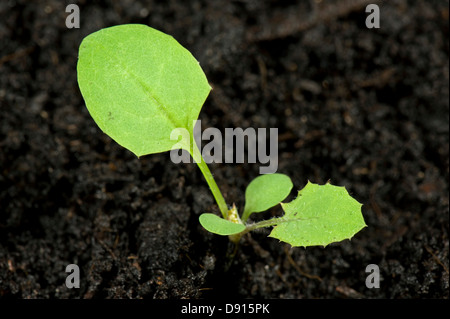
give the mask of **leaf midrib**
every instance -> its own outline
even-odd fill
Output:
[[[167,106],[164,105],[153,93],[151,88],[146,85],[144,81],[141,80],[139,76],[138,76],[133,72],[123,63],[121,59],[114,54],[109,56],[114,59],[115,59],[125,72],[135,79],[136,81],[149,98],[152,99],[159,108],[160,112],[170,121],[174,128],[187,128],[187,126],[181,124],[176,121],[167,110]],[[99,45],[107,51],[106,47],[102,45],[102,42],[97,42]]]

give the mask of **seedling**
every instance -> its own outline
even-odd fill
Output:
[[[245,206],[241,216],[234,205],[229,209],[217,185],[194,140],[193,125],[211,89],[199,64],[191,54],[172,37],[145,25],[132,24],[110,27],[88,35],[80,45],[77,69],[79,86],[91,116],[101,129],[115,141],[138,156],[168,151],[174,147],[188,151],[197,163],[212,192],[222,216],[206,213],[200,215],[199,222],[206,230],[219,235],[227,236],[236,244],[244,234],[262,227],[274,227],[269,236],[294,246],[327,245],[331,243],[349,239],[366,226],[361,211],[361,204],[351,197],[345,188],[328,184],[320,185],[309,182],[290,203],[281,203],[290,194],[293,185],[289,177],[278,173],[259,176],[250,183],[245,192]],[[254,223],[248,221],[252,214],[266,211],[280,203],[284,212],[284,216]],[[171,132],[180,128],[188,130],[189,136],[187,140],[175,141],[170,138]]]

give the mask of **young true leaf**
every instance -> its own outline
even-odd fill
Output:
[[[290,178],[283,174],[275,173],[277,174],[268,174],[259,176],[253,180],[247,187],[245,194],[245,206],[242,221],[245,223],[250,215],[251,214],[265,211],[283,201],[289,194],[293,186]]]
[[[290,203],[282,204],[285,214],[279,224],[274,228],[269,236],[291,244],[293,246],[308,246],[321,245],[325,246],[331,243],[349,239],[360,230],[366,226],[361,211],[361,204],[351,197],[345,188],[331,185],[332,184],[318,185],[309,182],[299,193],[298,197]]]
[[[242,232],[246,227],[242,224],[234,223],[228,220],[222,218],[213,214],[205,213],[200,215],[199,219],[200,223],[204,228],[210,232],[220,235],[233,235]]]
[[[204,73],[195,58],[172,37],[145,25],[130,24],[106,28],[88,35],[80,45],[77,69],[79,86],[90,114],[101,129],[119,144],[139,156],[171,150],[176,141],[170,139],[171,131],[177,128],[184,128],[193,133],[193,121],[197,119],[202,106],[211,89]],[[185,149],[192,154],[188,144]]]

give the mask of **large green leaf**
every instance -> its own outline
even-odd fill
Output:
[[[193,121],[197,119],[202,106],[211,89],[201,68],[195,58],[172,37],[145,25],[129,24],[106,28],[88,35],[80,45],[77,69],[79,86],[90,114],[101,129],[118,143],[139,156],[171,150],[172,146],[177,142],[170,139],[171,132],[176,128],[186,128],[192,136]]]
[[[291,179],[287,175],[277,173],[273,174],[267,174],[259,176],[252,180],[245,190],[245,206],[243,216],[243,223],[247,220],[250,214],[265,211],[283,201],[289,194],[293,186]]]
[[[366,226],[361,211],[361,204],[350,196],[345,188],[336,186],[330,184],[320,185],[309,182],[299,193],[298,197],[290,203],[282,204],[285,214],[279,224],[274,228],[269,236],[291,244],[293,246],[308,246],[321,245],[325,246],[331,243],[349,239],[360,230]]]

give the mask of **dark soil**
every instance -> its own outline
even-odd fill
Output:
[[[222,1],[29,1],[1,1],[0,12],[0,298],[216,298],[224,295],[247,298],[449,298],[449,1],[262,1],[256,0]],[[209,234],[197,223],[200,213],[219,211],[196,164],[172,164],[168,153],[137,158],[100,131],[88,113],[77,85],[76,70],[78,47],[85,36],[101,28],[124,23],[143,23],[172,35],[200,61],[213,89],[199,116],[204,127],[279,128],[279,172],[290,176],[299,190],[308,182],[343,184],[363,206],[363,213],[368,226],[352,239],[324,247],[294,248],[267,237],[268,230],[245,237],[229,272],[223,272],[228,238]],[[260,173],[258,164],[212,164],[211,169],[229,204],[235,203],[242,209],[245,186]],[[378,2],[381,12],[381,29],[366,29],[365,5]],[[65,6],[71,2],[79,4],[81,12],[81,29],[67,29]],[[77,264],[81,271],[81,288],[69,290],[65,285],[67,264]],[[380,289],[367,289],[365,267],[377,263],[381,273]],[[282,214],[279,206],[261,217]]]

